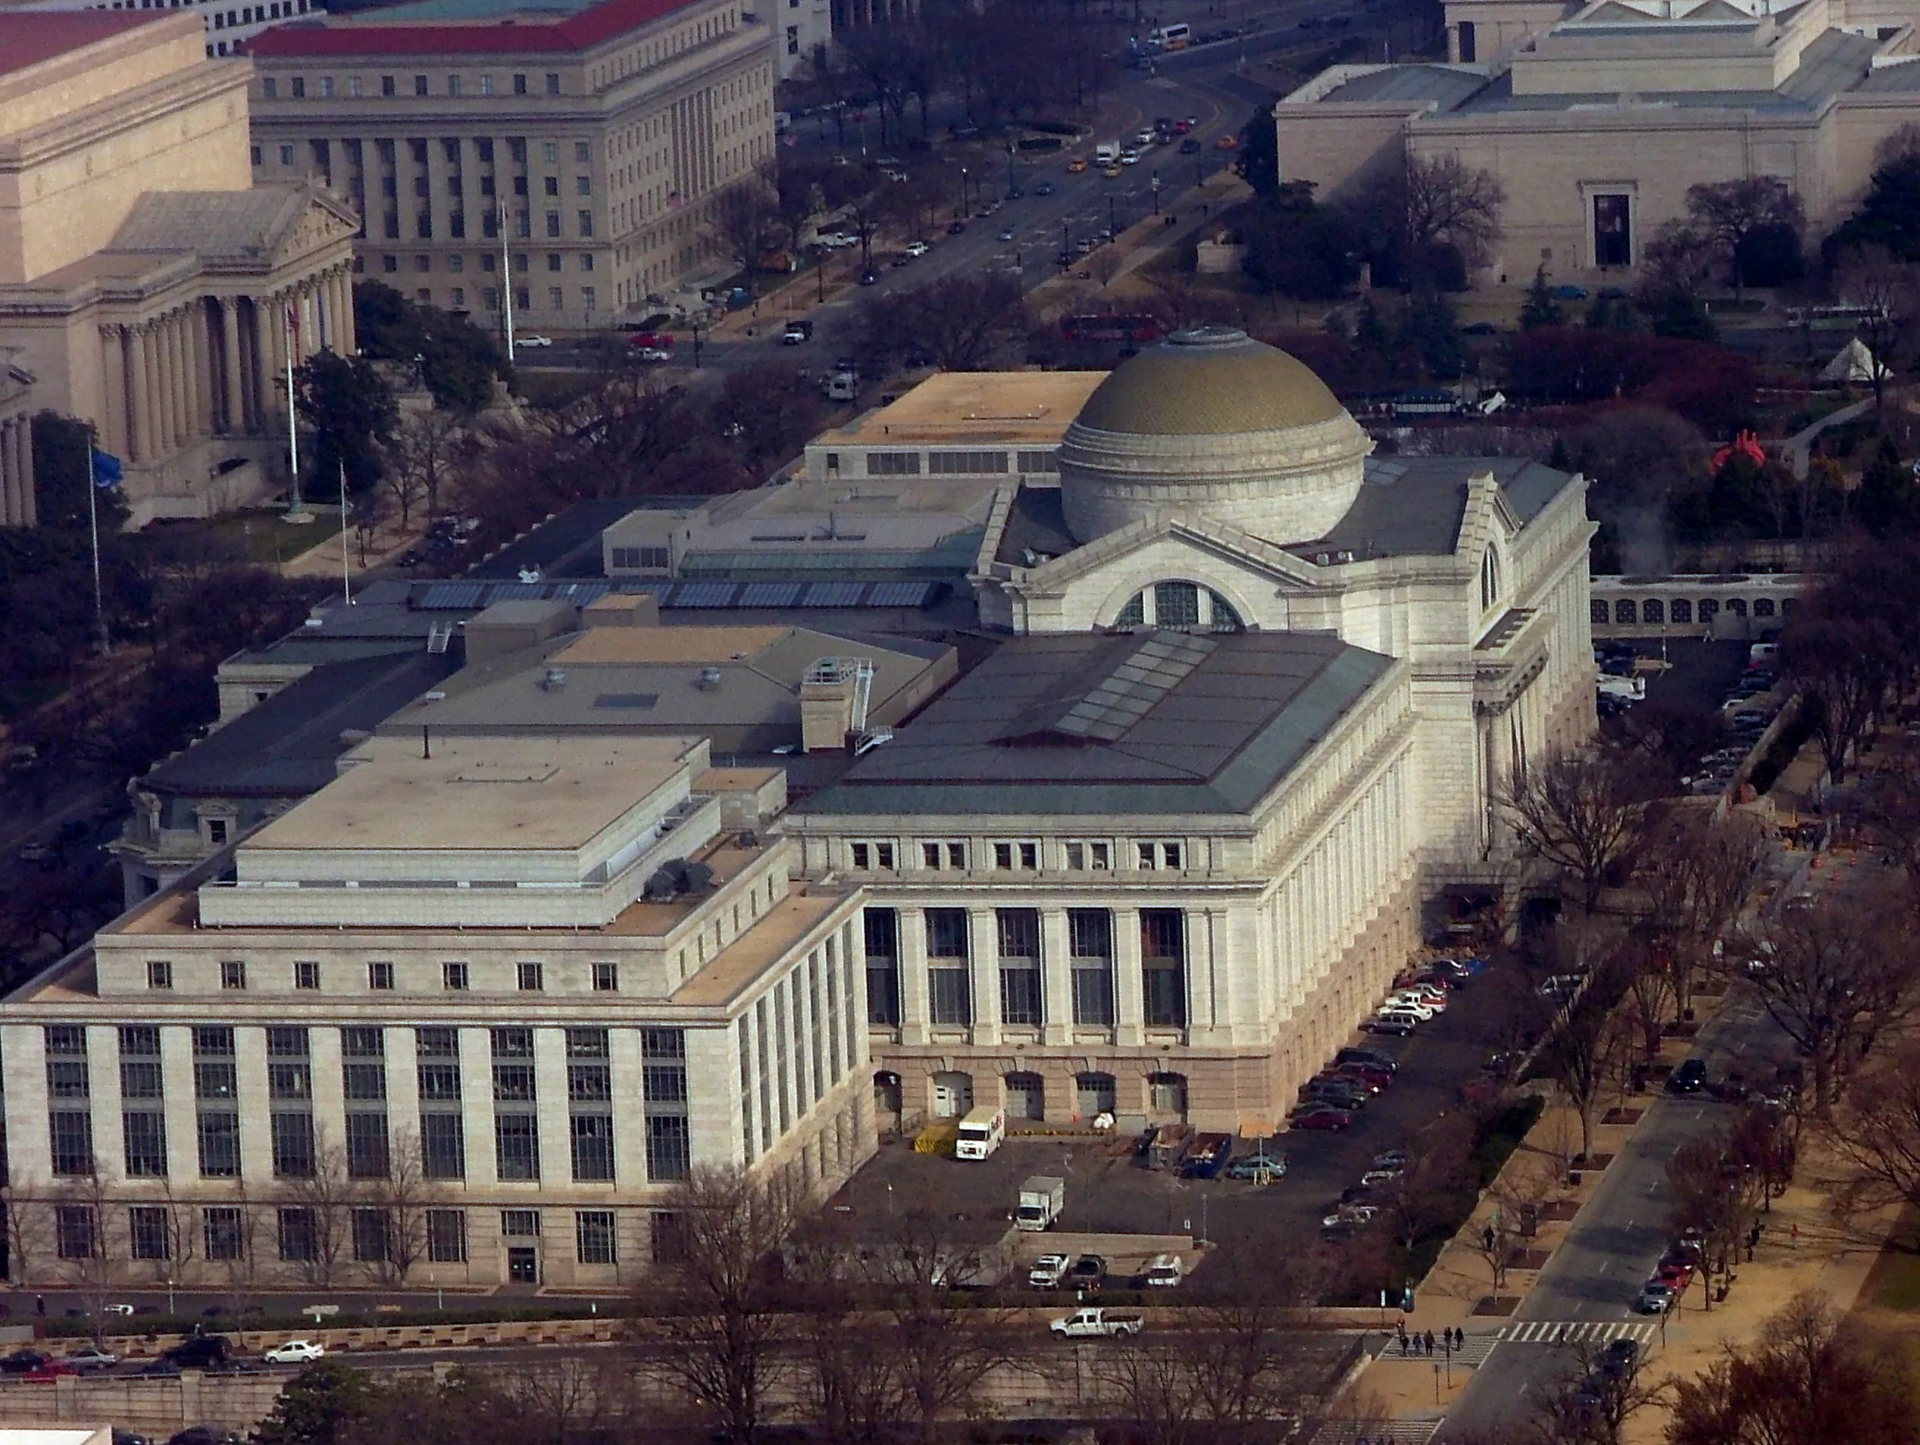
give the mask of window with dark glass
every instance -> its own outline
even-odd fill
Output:
[[[896,1027],[901,1023],[899,966],[898,913],[893,908],[868,907],[863,910],[863,919],[869,1024]]]
[[[279,1258],[286,1262],[312,1262],[318,1258],[318,1234],[314,1211],[309,1206],[281,1207],[277,1212],[277,1241]]]
[[[171,1257],[168,1212],[164,1207],[136,1205],[129,1207],[129,1246],[131,1259],[151,1261],[165,1260]]]
[[[1139,913],[1143,978],[1143,1000],[1146,1026],[1178,1028],[1186,1025],[1186,992],[1184,946],[1184,916],[1178,909],[1142,909]]]
[[[576,1229],[577,1261],[584,1265],[611,1265],[617,1263],[614,1215],[611,1210],[580,1210],[575,1213]]]
[[[1042,1020],[1042,982],[1039,915],[1035,909],[999,909],[996,913],[1001,994],[1002,1022],[1009,1025],[1038,1026]]]
[[[688,1093],[684,1032],[677,1029],[646,1028],[641,1030],[643,1090],[647,1123],[648,1178],[656,1183],[684,1179],[690,1171],[690,1136],[687,1123]]]
[[[464,1263],[467,1259],[467,1227],[465,1210],[435,1207],[426,1211],[426,1233],[428,1263]]]
[[[1070,909],[1067,913],[1068,946],[1074,1019],[1076,1026],[1111,1027],[1114,1021],[1112,914],[1106,909]]]
[[[955,908],[926,909],[924,915],[927,938],[930,1022],[935,1025],[964,1026],[971,1022],[968,939],[968,919],[966,910]]]

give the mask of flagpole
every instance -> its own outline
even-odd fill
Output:
[[[347,487],[343,458],[339,463],[339,490],[341,517],[340,535],[343,555],[343,585],[345,604],[352,606],[350,550],[348,544],[348,512]]]
[[[289,515],[298,515],[302,510],[303,500],[300,483],[294,379],[294,356],[298,333],[291,309],[283,307],[283,337],[286,360],[285,374],[288,416],[291,476]]]
[[[102,657],[109,654],[110,646],[103,605],[102,573],[98,524],[93,437],[90,429],[87,438],[87,490],[91,541],[92,575],[98,644]]]
[[[496,202],[499,218],[503,287],[504,336],[506,347],[506,358],[510,366],[514,363],[515,342],[514,337],[512,280],[506,210],[503,202]]]

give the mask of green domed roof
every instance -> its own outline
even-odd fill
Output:
[[[1234,328],[1209,327],[1184,331],[1122,363],[1093,393],[1077,416],[1075,424],[1114,433],[1148,435],[1223,435],[1304,427],[1341,417],[1345,409],[1318,376],[1301,361]]]

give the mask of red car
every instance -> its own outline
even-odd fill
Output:
[[[1352,1122],[1352,1116],[1349,1111],[1328,1106],[1309,1105],[1291,1115],[1291,1127],[1295,1129],[1339,1131],[1348,1128]]]
[[[1385,1085],[1361,1073],[1343,1068],[1322,1070],[1315,1080],[1351,1084],[1371,1094],[1379,1094]]]
[[[1328,1072],[1334,1077],[1347,1078],[1366,1083],[1375,1094],[1382,1091],[1392,1083],[1392,1074],[1385,1070],[1358,1063],[1337,1064]]]
[[[53,1359],[45,1362],[39,1366],[20,1375],[22,1381],[32,1383],[51,1383],[59,1376],[76,1376],[81,1373],[76,1366],[64,1360]]]
[[[1676,1296],[1684,1292],[1689,1284],[1694,1273],[1693,1267],[1677,1261],[1662,1264],[1655,1275],[1656,1279],[1668,1285]]]

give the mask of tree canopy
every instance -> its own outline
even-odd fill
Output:
[[[432,306],[412,301],[393,288],[375,281],[362,280],[354,286],[355,326],[360,352],[369,358],[407,364],[419,359],[422,380],[440,406],[463,412],[476,411],[490,401],[495,376],[510,378],[510,369],[492,338],[468,320]]]

